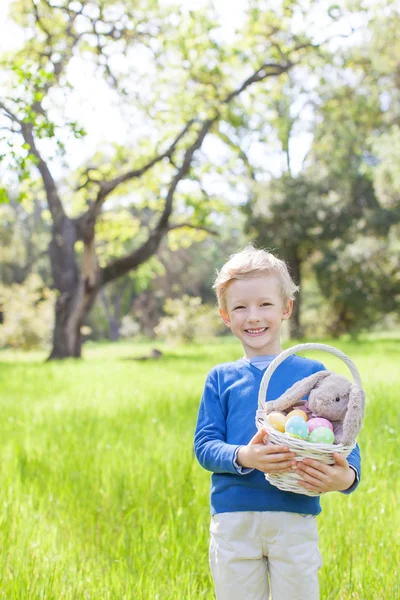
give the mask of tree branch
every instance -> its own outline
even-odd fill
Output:
[[[234,98],[238,96],[248,87],[253,84],[261,81],[269,77],[278,76],[286,72],[293,67],[294,63],[288,60],[283,64],[264,63],[260,68],[244,81],[244,83],[238,88],[230,93],[223,101],[224,104],[229,104]]]
[[[218,232],[207,227],[186,222],[183,223],[170,225],[168,228],[168,232],[176,229],[183,228],[188,228],[206,232],[210,234],[210,235],[217,236]]]
[[[165,201],[164,209],[158,223],[142,246],[130,254],[114,261],[101,270],[101,282],[105,284],[127,273],[128,271],[137,267],[153,255],[157,250],[162,239],[168,230],[168,223],[172,210],[173,198],[177,187],[179,183],[185,176],[189,170],[193,156],[197,149],[201,147],[205,137],[215,121],[217,117],[204,122],[193,144],[187,149],[181,166],[175,175],[170,185]]]
[[[46,162],[45,162],[36,146],[33,131],[33,125],[22,121],[5,106],[3,102],[0,101],[0,107],[13,122],[17,123],[20,127],[20,131],[25,142],[29,145],[31,154],[36,157],[38,162],[37,167],[42,177],[49,209],[55,224],[59,223],[60,219],[66,216],[60,200],[55,182]]]
[[[65,7],[53,6],[46,0],[41,1],[52,11],[63,9],[68,15],[68,20],[63,31],[66,42],[62,44],[62,48],[57,42],[57,35],[51,32],[51,31],[44,22],[45,20],[39,11],[40,2],[31,1],[32,8],[31,10],[36,26],[45,36],[45,41],[43,42],[44,50],[38,51],[36,47],[30,48],[31,52],[31,60],[40,66],[47,67],[43,64],[45,60],[52,65],[54,77],[49,79],[43,79],[38,83],[32,85],[32,89],[36,92],[36,98],[30,107],[32,111],[47,118],[47,113],[42,104],[40,97],[44,97],[55,84],[59,83],[60,78],[73,55],[74,48],[85,33],[76,33],[73,26],[76,19],[83,11],[83,4],[79,11],[73,11]],[[53,52],[61,56],[59,60],[52,60]]]
[[[33,134],[33,124],[21,122],[21,132],[25,141],[30,147],[30,153],[36,157],[38,161],[37,167],[41,175],[45,189],[48,206],[52,216],[53,222],[56,226],[66,217],[62,204],[60,200],[55,182],[46,162],[45,162],[36,146]]]
[[[34,15],[35,21],[40,29],[45,33],[47,37],[49,42],[52,38],[52,36],[50,32],[47,28],[43,23],[39,13],[37,1],[31,0],[32,10]]]
[[[10,119],[11,121],[20,125],[21,125],[21,121],[8,109],[2,101],[0,101],[0,110],[1,108],[4,112],[6,117]]]
[[[214,117],[204,121],[195,141],[186,151],[183,162],[172,181],[169,188],[165,203],[163,212],[156,227],[151,231],[149,236],[142,246],[133,252],[112,262],[101,270],[101,283],[105,284],[123,275],[132,269],[136,268],[148,259],[156,252],[163,237],[169,230],[168,222],[171,214],[174,195],[179,182],[185,177],[190,168],[194,153],[200,148],[207,134],[210,130],[213,124],[221,117],[218,109],[216,109]],[[242,93],[246,88],[255,83],[263,80],[269,77],[276,76],[288,71],[293,65],[292,61],[288,61],[281,65],[265,63],[254,73],[244,81],[240,87],[233,91],[223,100],[222,104],[227,104]]]
[[[96,199],[85,213],[77,220],[80,224],[81,228],[85,228],[87,223],[93,221],[97,218],[108,195],[121,184],[127,181],[141,177],[145,173],[158,163],[164,159],[172,156],[178,144],[189,130],[196,120],[191,118],[165,152],[156,156],[147,163],[138,169],[133,169],[111,180],[106,180],[95,182],[100,186]],[[89,182],[89,176],[87,181],[84,185]]]
[[[242,160],[245,165],[246,166],[252,180],[256,182],[256,175],[252,165],[245,151],[226,134],[219,132],[219,137],[230,147],[237,152],[239,156]]]

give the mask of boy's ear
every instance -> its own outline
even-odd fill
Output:
[[[283,310],[283,314],[282,319],[285,320],[289,319],[289,318],[291,315],[293,308],[293,300],[289,300],[286,306]]]
[[[229,316],[227,312],[226,313],[221,309],[220,308],[219,313],[220,315],[226,326],[227,325],[229,327],[231,322]]]

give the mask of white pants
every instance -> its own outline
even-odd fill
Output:
[[[318,534],[316,517],[286,512],[233,512],[217,514],[211,517],[210,534],[210,565],[215,587],[217,600],[268,600],[271,596],[273,600],[319,600],[318,571],[322,564],[318,543]]]

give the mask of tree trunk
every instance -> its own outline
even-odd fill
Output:
[[[77,289],[72,291],[61,294],[57,300],[55,312],[55,324],[53,334],[53,345],[51,353],[48,360],[70,358],[81,358],[82,342],[81,328],[84,323],[86,317],[90,310],[97,295],[98,288],[87,290],[82,294],[82,284],[80,284]]]
[[[296,339],[300,339],[304,336],[304,331],[300,321],[301,307],[301,287],[297,295],[294,302],[292,315],[289,321],[289,325],[290,337]],[[301,260],[299,258],[295,249],[286,259],[288,264],[290,273],[296,285],[301,286]]]
[[[120,320],[119,315],[119,310],[117,311],[114,306],[114,313],[110,309],[109,302],[107,298],[103,288],[100,291],[100,296],[104,307],[109,329],[110,340],[114,342],[119,341]]]
[[[102,287],[100,290],[100,297],[104,307],[106,316],[108,322],[111,341],[115,342],[119,341],[120,337],[121,318],[120,318],[122,298],[130,282],[128,276],[119,287],[117,286],[111,298],[108,298]]]
[[[69,293],[67,292],[60,295],[56,302],[55,315],[55,323],[53,333],[53,345],[49,360],[58,359],[62,359],[70,357],[81,358],[81,338],[80,331],[81,323],[75,323],[72,327],[71,320],[74,292]]]
[[[100,288],[100,271],[98,265],[93,235],[85,242],[81,274],[79,274],[74,249],[76,233],[73,223],[67,218],[63,224],[62,233],[53,233],[53,238],[50,244],[50,255],[54,279],[60,293],[56,303],[55,312],[55,324],[53,334],[53,347],[48,360],[81,357],[82,339],[81,328],[87,315],[91,308]]]
[[[112,342],[116,342],[119,341],[120,335],[119,333],[120,327],[119,319],[115,316],[113,316],[110,321],[109,323],[110,329],[110,338]]]

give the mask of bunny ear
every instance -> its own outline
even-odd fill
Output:
[[[265,409],[268,414],[273,411],[283,411],[293,407],[297,404],[319,383],[331,373],[325,370],[313,374],[295,383],[281,396],[276,400],[266,402],[266,407]]]
[[[343,423],[342,443],[346,445],[354,443],[355,440],[361,428],[364,414],[365,402],[365,394],[362,389],[354,384],[352,384],[350,388],[349,397],[349,401],[345,417]]]

